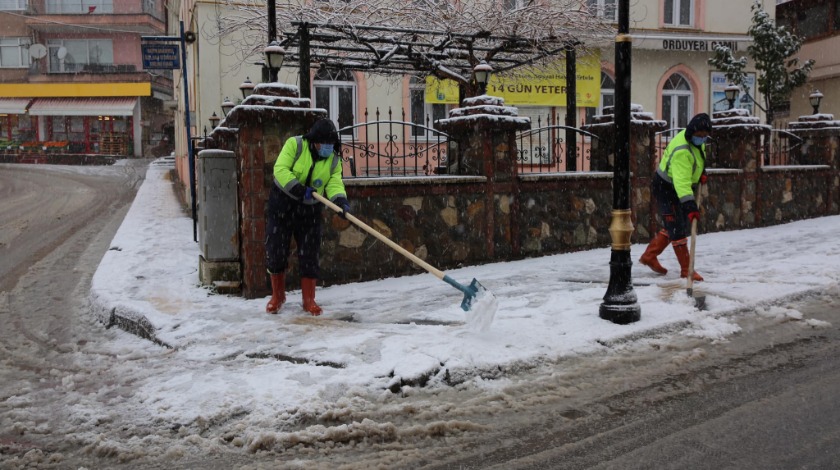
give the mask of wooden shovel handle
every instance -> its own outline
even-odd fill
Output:
[[[695,259],[695,255],[697,232],[697,219],[693,219],[691,223],[690,253],[687,280],[687,288],[689,292],[692,291],[694,279],[693,279]],[[696,199],[696,203],[698,207],[698,211],[700,210],[700,206],[702,199],[702,188],[698,187],[698,191]]]
[[[383,235],[354,216],[350,213],[346,213],[345,218],[378,239],[396,251],[420,266],[428,272],[443,280],[445,275],[442,271],[432,266]],[[312,196],[337,213],[342,213],[344,210],[317,192],[313,191]]]

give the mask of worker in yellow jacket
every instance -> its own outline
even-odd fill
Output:
[[[266,225],[266,249],[267,269],[271,279],[272,295],[266,307],[266,313],[277,313],[285,301],[285,273],[288,266],[291,238],[295,237],[301,280],[303,309],[312,315],[320,315],[323,309],[315,303],[315,286],[320,275],[319,258],[321,239],[322,204],[311,196],[311,192],[317,192],[341,207],[343,217],[351,211],[342,179],[342,167],[340,155],[340,139],[332,120],[323,119],[315,122],[310,131],[306,135],[289,138],[285,143],[275,163],[273,172],[274,180],[269,195]]]
[[[651,241],[639,261],[659,274],[666,274],[667,270],[657,261],[657,256],[661,254],[670,242],[674,250],[681,268],[681,277],[687,277],[689,262],[689,254],[687,244],[687,236],[691,221],[699,218],[699,211],[694,194],[694,185],[706,183],[705,167],[706,153],[705,145],[712,131],[712,123],[708,114],[702,113],[693,117],[685,129],[677,134],[668,145],[663,155],[651,185],[652,195],[657,200],[658,210],[665,228],[659,231]],[[703,277],[695,271],[693,275],[694,281],[702,281]]]

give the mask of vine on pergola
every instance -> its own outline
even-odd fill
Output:
[[[518,8],[505,7],[514,0],[451,2],[444,0],[316,0],[298,4],[276,4],[278,39],[287,51],[286,64],[295,65],[298,59],[299,32],[303,25],[310,35],[310,61],[311,65],[347,70],[358,70],[383,75],[411,75],[421,78],[430,75],[445,79],[451,79],[468,88],[472,86],[472,69],[484,60],[497,72],[508,75],[553,72],[565,75],[565,70],[558,68],[558,59],[569,46],[584,54],[589,48],[606,45],[615,34],[614,26],[600,19],[586,8],[582,0],[537,0]],[[260,56],[267,42],[268,21],[265,1],[221,0],[226,6],[225,14],[218,14],[218,36],[240,54],[241,62]]]

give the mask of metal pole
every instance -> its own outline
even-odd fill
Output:
[[[574,45],[570,44],[566,46],[565,54],[566,56],[566,109],[566,124],[567,128],[565,133],[566,137],[566,171],[577,171],[576,162],[577,158],[576,145],[576,131],[572,128],[576,128],[576,116],[577,112],[576,103],[576,51]]]
[[[268,31],[268,44],[270,44],[277,39],[276,10],[276,5],[275,0],[268,0],[267,3]],[[269,81],[273,83],[278,81],[279,70],[269,67]]]
[[[180,39],[184,93],[185,111],[185,119],[188,150],[191,208],[193,223],[193,237],[195,242],[197,242],[197,211],[196,192],[194,147],[191,135],[191,126],[187,69],[187,61],[184,22],[180,20]]]
[[[302,23],[299,27],[300,44],[299,45],[299,67],[300,97],[305,98],[311,98],[310,69],[310,37],[307,23]]]
[[[599,310],[600,317],[618,324],[632,323],[639,320],[641,311],[632,285],[631,272],[630,239],[634,229],[631,218],[629,161],[630,157],[630,118],[631,62],[632,39],[629,33],[629,0],[619,0],[618,34],[615,39],[616,86],[615,95],[615,116],[616,134],[615,161],[613,183],[613,205],[612,218],[609,230],[612,241],[609,285]]]

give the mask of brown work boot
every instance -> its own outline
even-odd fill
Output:
[[[661,254],[668,245],[670,240],[669,239],[666,231],[662,230],[656,234],[654,238],[651,240],[644,253],[639,259],[640,263],[648,267],[655,272],[662,275],[667,274],[667,269],[662,266],[658,261],[657,257]]]
[[[285,302],[286,299],[285,294],[285,274],[272,274],[270,275],[272,290],[272,295],[266,307],[266,312],[270,314],[276,314]]]
[[[681,267],[681,277],[686,279],[688,273],[690,258],[688,247],[684,239],[676,243],[680,244],[674,244],[673,247],[675,253]],[[696,283],[704,280],[704,278],[695,271],[693,274],[693,279]]]
[[[302,291],[303,309],[312,315],[317,316],[322,313],[322,308],[315,303],[315,291],[317,279],[313,278],[302,278],[301,281]]]

